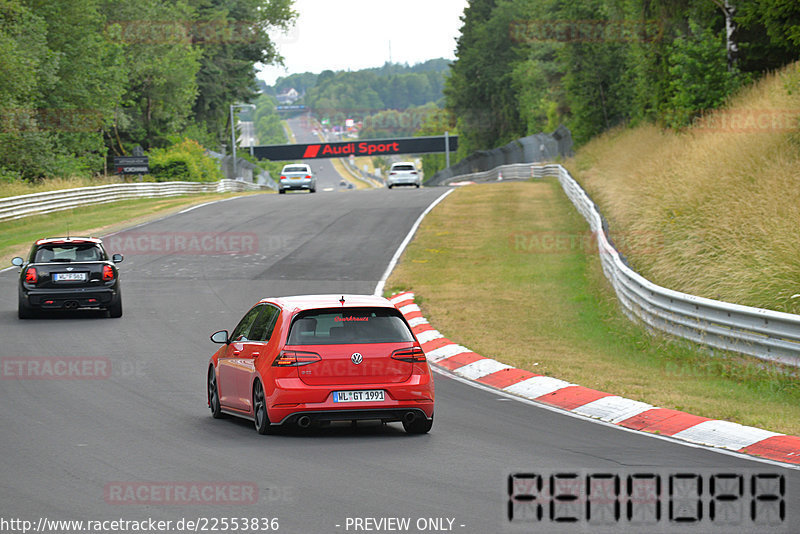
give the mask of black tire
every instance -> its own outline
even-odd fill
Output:
[[[22,297],[19,297],[18,306],[18,318],[22,320],[34,318],[36,314],[34,309],[26,305]]]
[[[286,191],[283,189],[279,189],[279,194],[285,194]]]
[[[211,411],[211,414],[214,419],[220,419],[224,417],[224,415],[221,409],[215,371],[213,367],[209,368],[207,381],[208,399],[209,407]]]
[[[423,416],[418,416],[410,423],[403,421],[403,426],[405,431],[410,434],[423,434],[427,433],[431,430],[433,423],[433,416],[430,420]]]
[[[108,313],[110,318],[120,318],[123,314],[121,295],[115,302],[110,305],[108,309]]]
[[[269,419],[264,394],[263,387],[260,381],[257,380],[253,387],[254,426],[257,432],[262,435],[271,434],[273,433],[273,428]]]
[[[416,184],[416,188],[420,188],[420,184]]]
[[[315,193],[316,191],[316,189],[314,188],[312,188],[310,189],[309,190],[310,193]]]
[[[386,186],[391,190],[393,186],[391,185]]]

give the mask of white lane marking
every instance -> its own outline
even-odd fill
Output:
[[[731,450],[707,446],[671,437],[627,428],[598,419],[594,419],[569,411],[506,392],[512,387],[502,390],[461,377],[450,371],[433,365],[432,369],[435,373],[489,393],[506,397],[512,400],[585,422],[601,425],[621,431],[652,439],[656,439],[683,446],[697,449],[701,449],[741,459],[787,469],[800,471],[800,465],[795,465],[749,455]]]
[[[492,359],[485,358],[470,363],[454,370],[458,374],[467,378],[478,379],[488,375],[512,367]]]
[[[455,190],[449,189],[430,204],[417,219],[405,238],[396,251],[380,280],[377,284],[374,293],[377,296],[382,296],[386,282],[398,262],[400,257],[418,229],[423,219],[430,211],[450,194]]]
[[[471,352],[469,348],[456,344],[449,344],[426,353],[428,360],[435,363],[447,358],[466,352]]]
[[[643,412],[654,408],[654,406],[646,403],[625,398],[618,396],[609,396],[585,404],[573,410],[576,413],[599,419],[613,423],[617,423],[638,415]]]
[[[334,191],[334,188],[332,187],[328,187],[321,190],[324,192],[329,192]]]
[[[236,198],[241,198],[239,197],[229,197],[231,198],[222,199],[203,203],[190,207],[178,212],[178,214],[182,214],[187,213],[199,208],[227,201],[232,200]]]
[[[566,387],[576,385],[556,378],[545,376],[534,376],[505,388],[504,391],[522,396],[527,398],[532,399],[545,395]]]
[[[673,435],[673,437],[697,443],[735,450],[739,450],[765,439],[783,434],[746,426],[731,422],[718,420],[711,420],[700,423]]]
[[[441,333],[436,330],[428,330],[416,335],[416,336],[421,345],[422,344],[444,337]]]

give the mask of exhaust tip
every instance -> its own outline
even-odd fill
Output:
[[[297,426],[301,428],[308,428],[311,424],[311,420],[309,416],[303,416],[299,417],[297,421]]]
[[[79,303],[76,301],[69,301],[64,304],[66,309],[76,309],[79,307]]]
[[[412,423],[416,418],[417,417],[415,413],[411,411],[407,412],[403,415],[403,421],[407,423]]]

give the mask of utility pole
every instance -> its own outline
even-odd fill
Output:
[[[236,180],[237,178],[236,163],[236,147],[237,143],[236,136],[236,128],[234,120],[234,108],[239,108],[248,107],[254,109],[257,107],[252,104],[230,104],[230,116],[232,135],[232,158],[233,156],[232,165],[232,169],[233,179]],[[252,140],[251,143],[251,147],[250,151],[252,156]]]

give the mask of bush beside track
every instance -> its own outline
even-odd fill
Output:
[[[518,368],[659,406],[789,434],[800,434],[800,386],[791,371],[750,358],[727,354],[712,355],[685,343],[651,335],[627,320],[617,308],[614,293],[603,277],[588,228],[553,180],[542,182],[472,186],[457,191],[426,218],[387,285],[391,291],[408,290],[415,292],[425,315],[447,337],[482,354]]]

